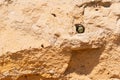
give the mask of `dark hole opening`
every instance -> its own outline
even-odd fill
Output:
[[[95,11],[98,11],[100,9],[95,9]]]
[[[51,16],[52,14],[55,18],[56,16],[56,14],[52,13]]]
[[[27,78],[27,75],[23,76],[26,78]]]
[[[45,45],[41,44],[41,47],[44,48],[44,46]]]

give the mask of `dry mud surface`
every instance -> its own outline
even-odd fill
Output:
[[[120,0],[0,0],[0,80],[120,80]],[[85,28],[85,33],[77,33],[75,25],[78,24],[82,24]]]

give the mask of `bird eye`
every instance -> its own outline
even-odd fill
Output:
[[[85,27],[81,24],[75,24],[77,34],[78,33],[84,33],[85,29]]]

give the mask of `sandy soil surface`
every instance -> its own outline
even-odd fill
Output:
[[[0,0],[0,80],[120,80],[120,0]],[[79,25],[82,25],[82,29],[84,26],[84,32]],[[79,27],[79,30],[76,28]]]

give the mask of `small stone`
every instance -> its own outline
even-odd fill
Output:
[[[45,73],[41,75],[42,77],[47,78],[51,78],[51,75],[46,73]]]
[[[85,29],[85,27],[81,24],[75,24],[77,34],[78,33],[84,33]]]
[[[50,74],[54,74],[56,72],[54,70],[50,70],[49,72]]]
[[[7,71],[3,73],[4,76],[8,76],[9,75],[9,71]]]

